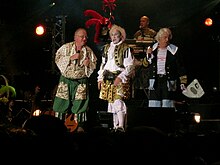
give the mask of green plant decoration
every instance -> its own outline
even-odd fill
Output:
[[[4,75],[0,75],[0,78],[1,76],[4,80],[5,82],[5,85],[1,85],[0,92],[0,103],[7,104],[10,98],[11,99],[12,99],[16,97],[16,92],[15,88],[9,85],[8,86],[8,81],[6,77]]]

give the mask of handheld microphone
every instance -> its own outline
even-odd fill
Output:
[[[141,32],[141,36],[144,37],[145,37],[144,30],[142,26],[140,24],[139,28]]]
[[[157,42],[155,41],[154,41],[146,48],[148,49],[152,49],[153,45]],[[150,57],[151,59],[152,52],[147,54],[149,59]]]
[[[78,59],[74,59],[73,62],[75,65],[78,63]],[[78,51],[75,53],[79,53],[80,55],[80,50],[76,50]]]
[[[77,64],[78,60],[79,59],[73,59],[75,60],[71,60],[71,63],[75,65]]]

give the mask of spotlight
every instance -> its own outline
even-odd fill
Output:
[[[213,25],[213,21],[212,18],[206,18],[204,22],[205,25],[208,26],[212,26]]]
[[[200,123],[201,119],[201,117],[199,113],[194,113],[194,120],[196,123]]]
[[[33,116],[40,116],[41,112],[42,111],[38,109],[33,112]]]
[[[177,121],[176,119],[176,132],[179,133],[180,133],[180,135],[188,133],[196,133],[198,132],[198,128],[199,128],[201,124],[200,125],[201,118],[200,114],[196,112],[197,113],[191,112],[184,112],[186,113],[181,113],[178,119]]]
[[[43,25],[38,25],[35,30],[35,33],[40,36],[44,34],[45,33],[45,29]]]
[[[48,6],[52,7],[56,5],[54,1],[53,3],[52,3]]]

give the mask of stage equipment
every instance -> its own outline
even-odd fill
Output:
[[[133,78],[132,82],[132,86],[131,90],[132,96],[130,97],[134,98],[138,97],[138,96],[144,98],[148,97],[147,86],[148,88],[148,79],[147,74],[148,70],[147,66],[143,65],[144,61],[144,57],[146,57],[146,51],[149,46],[151,47],[154,42],[151,40],[140,40],[130,39],[126,39],[125,42],[126,43],[130,46],[132,54],[133,54],[135,58],[134,62],[135,68],[135,75]],[[144,96],[143,97],[141,96],[141,92]]]
[[[41,110],[39,109],[38,109],[33,112],[33,116],[39,116],[41,114]]]
[[[205,25],[208,26],[212,26],[213,25],[213,21],[212,18],[206,18],[204,22]]]
[[[41,35],[45,34],[45,27],[44,26],[40,24],[40,25],[37,26],[35,30],[35,33],[40,36],[43,36]]]
[[[130,39],[126,39],[125,42],[126,43],[131,47],[132,51],[132,52],[134,55],[136,59],[144,58],[146,55],[146,49],[148,46],[152,46],[153,43],[155,43],[151,40],[140,40]]]
[[[22,126],[22,125],[26,119],[27,120],[29,117],[30,119],[30,111],[29,110],[25,108],[21,108],[17,114],[13,117],[12,122],[14,125],[18,126]]]
[[[105,111],[97,111],[97,118],[98,126],[102,127],[103,128],[109,128],[109,129],[113,128],[113,114]]]
[[[194,120],[196,123],[200,123],[201,119],[201,117],[199,113],[194,113]]]
[[[54,60],[55,58],[55,54],[58,48],[65,43],[65,28],[66,20],[66,16],[62,15],[58,16],[57,16],[53,19],[55,20],[53,24],[52,33],[52,61],[51,59],[52,63],[52,71],[54,74],[55,70],[55,64]]]

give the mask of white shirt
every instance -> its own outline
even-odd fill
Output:
[[[122,42],[121,40],[119,43],[115,44],[112,42],[111,41],[110,46],[108,52],[108,59],[105,65],[105,57],[102,57],[102,63],[98,72],[98,81],[102,81],[103,79],[103,74],[104,70],[108,70],[112,72],[118,71],[122,71],[121,72],[118,76],[122,79],[122,82],[125,82],[127,79],[127,75],[128,77],[130,73],[133,65],[134,65],[134,59],[130,51],[130,49],[128,49],[128,57],[123,59],[123,64],[125,68],[122,68],[117,65],[116,65],[114,57],[114,51],[116,46],[121,44]]]

